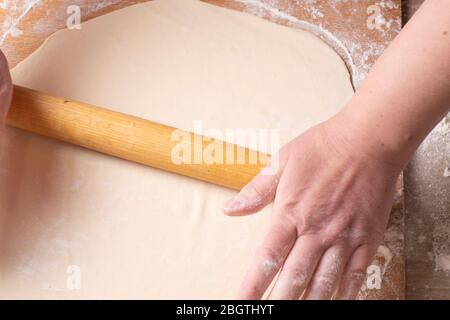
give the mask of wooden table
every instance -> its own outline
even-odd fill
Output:
[[[432,132],[416,153],[405,171],[406,247],[406,293],[408,299],[450,299],[450,177],[444,177],[445,169],[450,167],[450,116],[447,115],[447,124],[442,124]],[[418,8],[424,0],[408,0],[403,2],[404,22],[408,20]]]

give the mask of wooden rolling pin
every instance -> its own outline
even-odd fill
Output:
[[[226,164],[225,151],[223,155],[223,162],[207,164],[203,161],[199,164],[194,164],[194,160],[179,164],[175,163],[172,159],[172,151],[181,141],[172,139],[172,135],[177,129],[177,136],[190,137],[192,154],[190,158],[194,159],[196,155],[201,157],[206,147],[212,142],[210,138],[208,142],[200,136],[158,123],[67,99],[57,97],[21,87],[15,85],[12,105],[7,118],[8,125],[48,137],[156,168],[190,177],[233,189],[240,189],[247,183],[261,170],[263,161],[250,161],[250,155],[254,157],[257,152],[213,139],[214,143],[223,143],[224,150],[234,150],[232,164]],[[242,164],[237,163],[238,154],[245,154],[246,161]],[[265,153],[258,156],[268,157]]]

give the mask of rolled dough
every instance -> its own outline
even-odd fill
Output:
[[[232,298],[270,219],[270,207],[257,215],[239,218],[225,217],[220,211],[220,204],[233,195],[233,191],[125,161],[7,127],[4,138],[0,174],[0,298]],[[277,25],[247,14],[232,11],[193,0],[163,0],[137,5],[106,15],[83,24],[81,30],[63,30],[50,37],[41,48],[12,71],[15,84],[124,112],[191,131],[195,121],[201,120],[205,128],[225,129],[248,128],[279,129],[282,144],[311,126],[332,116],[353,94],[348,72],[337,54],[310,33]]]

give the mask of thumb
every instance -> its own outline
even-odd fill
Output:
[[[6,58],[0,50],[0,123],[3,123],[5,121],[7,112],[8,112],[10,106],[12,95],[12,88],[11,77],[9,71],[8,64]]]
[[[273,157],[269,165],[260,172],[253,180],[243,187],[238,194],[224,203],[221,208],[224,213],[231,216],[237,216],[246,215],[258,212],[274,200],[277,188],[282,171],[282,166],[277,157]]]

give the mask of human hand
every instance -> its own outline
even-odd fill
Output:
[[[278,171],[269,175],[262,172],[235,197],[223,204],[223,211],[230,216],[246,215],[257,212],[273,201],[274,207],[271,225],[257,252],[240,289],[239,299],[260,299],[280,270],[279,275],[269,295],[269,299],[345,299],[352,299],[356,297],[366,276],[366,270],[383,238],[393,200],[396,181],[401,171],[401,166],[392,163],[387,159],[378,156],[373,144],[368,143],[368,135],[358,132],[359,128],[350,128],[348,122],[342,117],[336,117],[307,131],[282,148],[278,154]]]
[[[10,105],[12,97],[12,83],[8,65],[7,61],[5,57],[0,50],[0,124],[4,124],[6,120],[6,116],[8,112]]]

